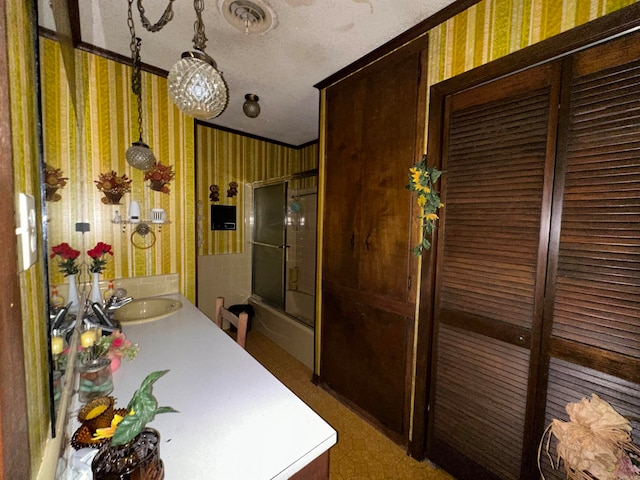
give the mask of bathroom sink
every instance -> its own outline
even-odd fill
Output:
[[[121,307],[114,313],[113,318],[123,324],[138,324],[158,320],[166,317],[181,309],[183,305],[179,300],[164,298],[143,298],[132,301]]]

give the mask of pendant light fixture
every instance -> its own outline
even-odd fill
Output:
[[[142,125],[142,91],[140,50],[141,44],[141,39],[136,37],[132,14],[132,4],[133,0],[129,0],[128,20],[131,36],[130,48],[132,53],[132,65],[133,67],[131,80],[133,93],[137,96],[137,104],[138,122],[139,140],[133,143],[127,150],[125,156],[128,163],[134,168],[145,171],[151,168],[156,160],[154,155],[147,144],[143,142],[142,137],[143,130]]]
[[[194,27],[195,33],[193,39],[195,50],[184,52],[181,59],[171,69],[168,75],[168,85],[169,93],[173,101],[179,109],[188,115],[198,119],[205,120],[217,117],[225,110],[228,102],[228,91],[227,86],[213,59],[203,51],[207,40],[202,19],[202,12],[204,8],[204,0],[194,0],[194,7],[197,18]]]

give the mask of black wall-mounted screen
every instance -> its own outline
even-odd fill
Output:
[[[236,206],[220,205],[211,205],[211,230],[236,230]]]

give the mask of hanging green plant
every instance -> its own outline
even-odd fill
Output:
[[[420,256],[424,250],[428,250],[431,245],[429,239],[433,231],[436,227],[435,222],[438,218],[437,211],[445,205],[441,203],[437,190],[436,192],[434,185],[442,174],[443,172],[433,167],[428,167],[425,154],[421,159],[410,168],[408,189],[416,193],[420,209],[420,213],[418,217],[422,222],[422,241],[413,250],[414,256]]]

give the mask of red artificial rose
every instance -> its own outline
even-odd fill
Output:
[[[90,271],[93,273],[101,273],[104,269],[106,265],[105,255],[108,254],[113,256],[112,247],[104,242],[98,242],[98,244],[92,249],[86,252],[92,258],[92,262],[90,266]]]
[[[57,255],[61,257],[66,260],[75,259],[79,256],[80,252],[72,248],[69,244],[65,242],[53,247],[52,246],[52,250],[51,259]]]
[[[90,257],[95,259],[100,257],[103,255],[108,254],[113,255],[111,248],[111,246],[100,241],[95,247],[87,252]]]
[[[72,248],[67,242],[52,247],[52,251],[51,258],[58,256],[63,260],[59,262],[60,271],[66,276],[78,273],[78,267],[75,263],[75,259],[79,256],[80,252]]]

